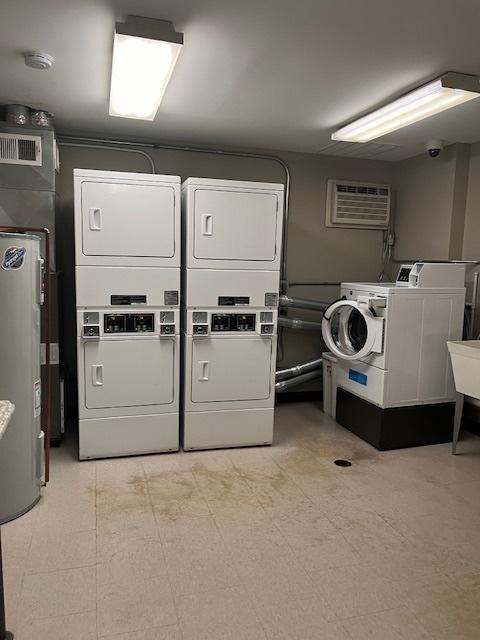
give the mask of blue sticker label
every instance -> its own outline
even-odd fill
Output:
[[[19,269],[23,266],[26,254],[26,249],[23,247],[18,247],[12,246],[5,250],[2,262],[2,268],[6,270],[14,270]]]
[[[367,385],[367,375],[352,369],[349,369],[349,379],[362,385],[365,386]]]

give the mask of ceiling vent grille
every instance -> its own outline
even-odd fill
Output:
[[[390,218],[391,192],[390,185],[383,185],[350,181],[328,180],[326,211],[326,226],[333,227],[375,229],[388,229]]]
[[[8,164],[41,166],[42,159],[41,136],[36,136],[16,134],[0,133],[0,163]]]

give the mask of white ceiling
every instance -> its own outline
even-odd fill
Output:
[[[428,137],[440,138],[450,142],[472,142],[480,140],[480,98],[367,145],[331,144],[330,133],[355,116],[447,70],[480,75],[480,3],[476,0],[243,0],[12,0],[2,3],[0,26],[0,101],[25,103],[46,108],[55,113],[57,130],[109,137],[328,153],[395,160],[421,152]],[[108,116],[109,81],[114,23],[129,13],[173,21],[177,30],[185,33],[185,45],[155,121],[145,122]],[[55,57],[54,68],[43,73],[25,67],[21,53],[26,50],[41,50]]]

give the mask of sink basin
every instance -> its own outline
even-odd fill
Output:
[[[457,392],[479,399],[480,399],[480,340],[468,340],[466,341],[452,341],[447,343],[451,358],[455,384]]]

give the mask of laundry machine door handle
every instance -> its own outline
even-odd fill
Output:
[[[95,386],[103,386],[103,365],[99,364],[96,364],[91,366],[92,374],[92,385]]]
[[[199,380],[202,381],[208,381],[209,379],[209,361],[199,361],[198,366],[199,364]]]
[[[202,235],[211,236],[213,233],[213,218],[212,214],[202,214],[201,218],[202,222]]]
[[[92,207],[89,211],[89,224],[90,230],[96,231],[100,231],[102,227],[102,212],[100,208],[96,207]]]

